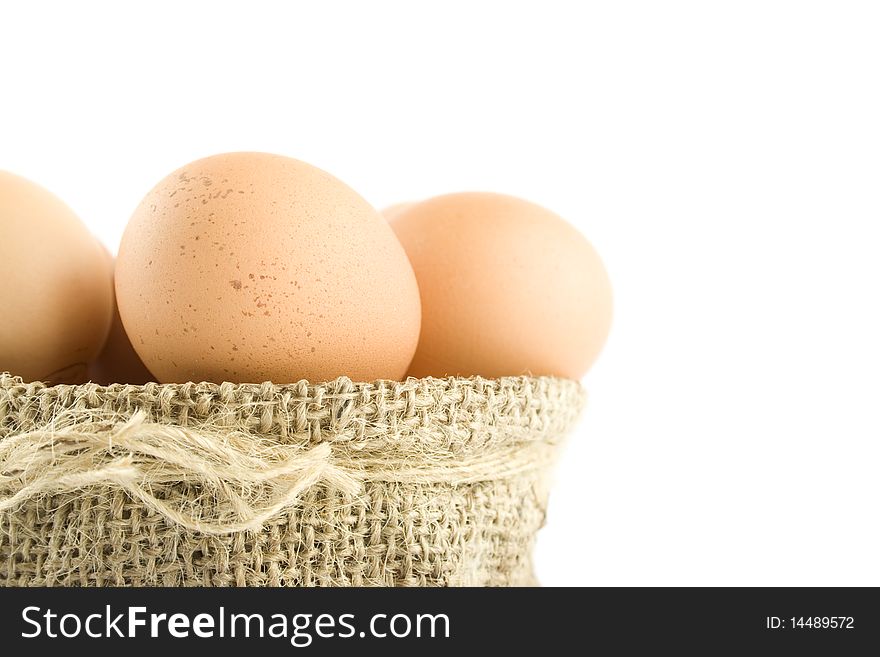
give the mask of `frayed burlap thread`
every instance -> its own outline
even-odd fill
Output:
[[[44,386],[0,374],[0,584],[15,586],[267,586],[534,585],[531,556],[535,534],[544,522],[548,476],[562,443],[585,402],[584,390],[575,382],[546,377],[410,379],[404,382],[354,383],[344,377],[324,384],[181,384]]]

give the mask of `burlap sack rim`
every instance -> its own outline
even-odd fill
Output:
[[[586,393],[580,382],[556,377],[512,376],[492,379],[480,377],[409,378],[404,381],[354,382],[345,376],[323,383],[250,383],[114,384],[107,386],[90,383],[76,385],[29,382],[5,372],[0,374],[0,438],[52,420],[65,411],[102,411],[124,419],[141,409],[151,421],[179,426],[204,426],[242,430],[286,444],[313,445],[322,442],[346,441],[354,449],[370,450],[395,442],[414,443],[448,449],[459,455],[526,441],[554,441],[569,431],[586,403]]]

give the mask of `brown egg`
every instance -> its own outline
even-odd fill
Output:
[[[122,324],[116,304],[114,294],[113,315],[110,330],[102,350],[96,359],[89,366],[89,377],[91,381],[103,385],[110,385],[114,383],[122,383],[140,385],[156,380],[142,362],[134,349]],[[114,276],[115,261],[110,253],[104,248],[104,255],[109,276],[112,284]]]
[[[408,254],[418,280],[422,304],[422,328],[418,348],[409,371],[410,376],[481,375],[487,377],[524,374],[551,375],[576,379],[585,374],[600,352],[608,334],[612,315],[612,295],[606,270],[592,245],[572,226],[547,209],[515,197],[487,193],[461,193],[437,197],[418,203],[391,217],[390,223]]]
[[[68,206],[45,189],[21,177],[0,171],[0,310],[0,371],[8,371],[27,380],[38,380],[53,383],[79,383],[87,380],[87,365],[100,351],[109,330],[112,310],[112,289],[99,243]]]
[[[420,321],[418,288],[408,258],[387,223],[362,197],[332,175],[298,160],[264,153],[229,153],[198,160],[169,175],[151,191],[136,210],[125,231],[117,258],[116,287],[119,309],[125,329],[144,364],[163,382],[206,381],[261,382],[323,381],[344,375],[356,380],[403,378],[417,345]]]

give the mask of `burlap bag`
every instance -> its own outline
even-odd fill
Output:
[[[547,499],[546,478],[565,435],[581,410],[586,395],[578,383],[552,378],[456,378],[360,383],[343,378],[324,384],[181,384],[44,386],[0,374],[0,584],[15,586],[199,586],[534,585],[531,552],[536,532],[543,524]]]

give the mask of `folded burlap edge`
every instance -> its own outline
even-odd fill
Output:
[[[94,486],[118,487],[170,521],[194,531],[217,535],[260,528],[267,520],[293,504],[304,490],[319,483],[356,498],[366,481],[463,484],[514,477],[550,468],[561,442],[585,404],[585,394],[579,383],[551,377],[511,377],[496,379],[450,377],[355,383],[344,377],[327,383],[263,384],[198,383],[99,386],[94,384],[45,386],[2,373],[0,377],[0,511],[12,510],[33,497],[72,493]],[[201,503],[193,505],[190,493],[185,510],[176,503],[173,492],[182,485],[199,490]]]

